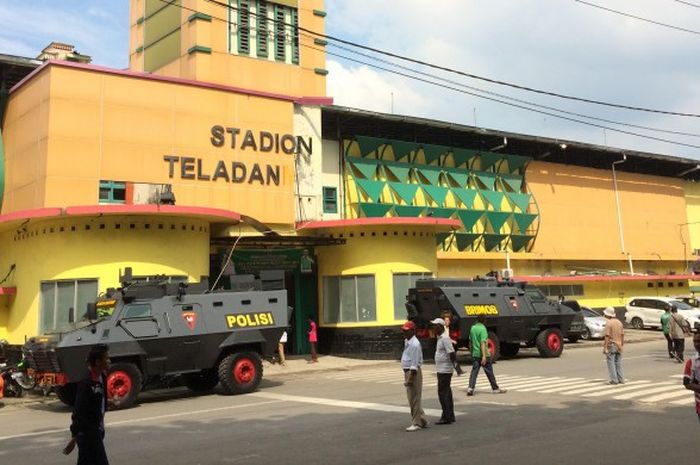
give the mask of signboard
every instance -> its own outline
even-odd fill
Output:
[[[314,263],[313,250],[307,249],[287,249],[253,250],[243,249],[234,251],[232,259],[233,264],[236,274],[253,274],[261,270],[275,270],[294,271],[298,270],[303,273],[312,273]]]

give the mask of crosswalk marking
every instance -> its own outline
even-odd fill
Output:
[[[628,400],[645,404],[692,405],[694,401],[692,394],[682,388],[678,382],[673,380],[679,376],[671,376],[664,381],[640,380],[631,380],[622,385],[609,385],[604,378],[589,379],[578,377],[542,376],[499,374],[495,376],[499,386],[518,393],[555,394],[563,396],[576,396],[589,399],[600,399],[604,398],[622,401]],[[403,374],[400,368],[384,367],[361,371],[327,373],[323,376],[329,379],[400,386],[404,381]],[[463,396],[469,383],[469,372],[459,377],[453,375],[451,385],[456,396]],[[423,372],[423,388],[434,389],[437,385],[437,376],[433,370],[426,368]],[[476,392],[491,392],[491,386],[485,374],[480,373],[475,386]]]

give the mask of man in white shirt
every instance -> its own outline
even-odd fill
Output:
[[[401,359],[401,365],[404,372],[404,383],[411,412],[412,423],[405,431],[412,432],[428,427],[428,423],[421,405],[422,391],[422,377],[421,366],[423,361],[422,350],[420,343],[415,335],[416,327],[412,321],[407,321],[401,328],[404,334],[405,340],[404,350]]]
[[[442,413],[441,418],[434,424],[439,425],[447,425],[455,422],[454,406],[451,385],[452,372],[456,362],[456,354],[451,340],[445,326],[445,321],[441,318],[437,318],[431,321],[431,324],[435,325],[435,332],[437,336],[435,358],[435,362],[438,384],[438,396],[442,409]]]

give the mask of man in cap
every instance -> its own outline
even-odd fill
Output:
[[[422,349],[420,343],[415,335],[416,331],[415,323],[408,321],[401,326],[405,340],[404,350],[401,359],[401,365],[404,372],[404,383],[411,412],[412,423],[405,431],[412,432],[428,427],[428,423],[421,405],[422,393],[422,377],[421,366],[423,362]]]
[[[624,384],[624,378],[621,363],[621,359],[624,342],[624,332],[622,322],[616,318],[616,314],[613,307],[606,307],[603,313],[607,320],[605,330],[603,353],[606,355],[609,375],[609,384],[613,385],[620,384]]]
[[[441,418],[434,424],[438,425],[445,425],[455,422],[454,407],[451,385],[452,372],[456,362],[456,353],[448,333],[445,320],[441,318],[436,318],[430,322],[435,328],[435,332],[437,337],[435,357],[435,363],[438,385],[438,396],[442,410]]]

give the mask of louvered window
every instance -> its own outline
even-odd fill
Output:
[[[257,27],[257,56],[263,58],[268,58],[268,5],[266,1],[258,0],[257,5],[256,19]]]
[[[285,8],[275,4],[275,60],[280,61],[285,61],[286,55],[286,39],[285,12]]]
[[[250,54],[250,13],[249,2],[246,0],[239,0],[238,11],[238,54]]]
[[[298,12],[295,8],[291,10],[292,26],[291,42],[292,46],[292,63],[299,64],[299,33],[298,28],[299,24],[298,17]]]

